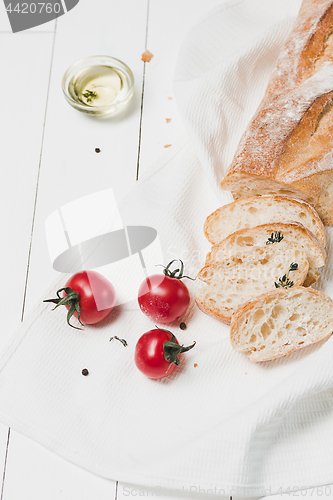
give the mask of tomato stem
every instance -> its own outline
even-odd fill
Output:
[[[164,267],[163,273],[167,276],[171,278],[180,279],[186,278],[194,281],[197,278],[192,278],[188,276],[183,274],[184,270],[184,266],[183,261],[179,259],[174,259],[166,266],[164,266],[160,264],[158,265]],[[171,272],[170,268],[173,263],[177,261],[178,260],[179,260],[180,264],[180,269],[176,269],[172,271]]]
[[[169,332],[172,336],[170,341],[166,341],[163,345],[163,349],[165,354],[165,360],[170,362],[169,369],[172,362],[178,366],[180,363],[179,355],[190,350],[195,346],[196,342],[194,341],[192,345],[185,347],[181,345],[176,342],[175,335],[170,331],[159,327],[155,325],[158,329]]]
[[[67,315],[67,321],[68,325],[75,329],[82,330],[82,328],[77,327],[71,324],[70,320],[76,310],[78,314],[78,320],[81,325],[84,326],[80,319],[80,315],[79,294],[73,290],[69,287],[65,287],[60,289],[56,292],[58,298],[54,299],[47,299],[42,302],[49,302],[57,305],[51,310],[53,310],[62,305],[69,306],[69,309]],[[59,293],[63,291],[67,294],[62,298]]]

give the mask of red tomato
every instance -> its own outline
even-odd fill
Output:
[[[94,324],[100,322],[110,314],[114,307],[116,300],[116,294],[113,285],[102,275],[95,271],[90,270],[80,272],[73,275],[67,282],[65,287],[57,291],[58,299],[48,299],[43,302],[51,302],[55,303],[57,307],[64,304],[68,310],[67,321],[70,326],[72,326],[69,321],[73,314],[79,320],[81,324]],[[60,292],[63,292],[62,297],[60,296]]]
[[[183,315],[186,311],[190,302],[190,295],[186,286],[181,280],[183,276],[183,263],[181,261],[181,269],[171,272],[169,269],[173,261],[164,270],[164,276],[158,274],[150,276],[144,280],[140,286],[138,293],[138,301],[141,311],[155,321],[161,323],[171,323]]]
[[[179,356],[184,352],[189,350],[194,347],[195,343],[188,347],[180,346],[175,336],[169,331],[157,328],[149,331],[141,336],[137,343],[135,351],[135,364],[140,371],[149,377],[155,379],[163,378],[170,375],[180,363]]]

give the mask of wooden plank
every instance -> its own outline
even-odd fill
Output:
[[[6,462],[7,460],[9,445],[10,435],[10,431],[6,425],[0,424],[0,471],[1,475],[0,482],[0,497],[2,500],[2,492],[5,479],[4,475]]]
[[[50,60],[52,48],[53,34],[42,34],[42,44],[39,36],[14,35],[0,35],[1,68],[8,68],[8,78],[2,78],[0,82],[0,94],[7,97],[2,99],[1,124],[1,159],[2,177],[0,202],[1,224],[1,238],[4,243],[0,247],[0,258],[2,265],[2,286],[0,290],[0,302],[6,306],[6,313],[2,320],[2,331],[0,339],[0,349],[6,343],[14,330],[20,324],[24,291],[36,186],[43,128]]]
[[[147,49],[154,55],[150,62],[146,63],[144,109],[144,114],[142,122],[142,139],[140,159],[140,171],[145,172],[154,160],[163,156],[179,137],[186,132],[173,95],[173,81],[179,48],[189,29],[212,9],[221,3],[221,0],[192,0],[191,2],[174,0],[166,2],[162,0],[150,1],[149,14],[149,24],[147,36]]]
[[[0,207],[1,215],[1,234],[3,243],[0,248],[0,257],[2,264],[2,277],[4,285],[0,291],[0,302],[6,306],[6,312],[2,320],[2,332],[0,340],[0,348],[2,348],[21,321],[33,212],[42,137],[49,71],[53,40],[53,33],[43,33],[43,44],[39,36],[28,36],[24,34],[0,33],[0,42],[2,67],[8,69],[11,78],[2,78],[0,82],[0,93],[7,98],[2,100],[1,145],[3,181],[1,185]],[[0,468],[2,489],[5,479],[5,465],[10,446],[9,429],[1,423],[0,428]],[[4,19],[8,20],[7,15],[2,10],[0,14],[0,32],[5,26]]]
[[[88,500],[95,499],[102,500],[113,500],[115,496],[115,482],[104,479],[62,459],[33,441],[11,430],[10,445],[7,460],[5,480],[2,500],[9,500],[27,499],[40,500]]]

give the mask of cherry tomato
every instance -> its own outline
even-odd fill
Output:
[[[147,332],[141,336],[136,345],[135,354],[135,364],[140,371],[149,377],[155,379],[163,378],[170,375],[180,363],[179,357],[182,353],[187,351],[194,347],[195,343],[188,347],[181,346],[176,338],[170,331],[158,328],[156,328]]]
[[[181,261],[181,268],[171,272],[170,267],[174,261],[172,261],[164,270],[164,276],[159,274],[152,275],[145,279],[141,284],[138,293],[138,301],[141,311],[156,322],[163,323],[171,323],[183,315],[186,311],[190,302],[190,295],[186,286],[181,280],[184,277],[188,277],[183,275],[183,262]]]
[[[74,274],[67,282],[64,288],[57,291],[58,298],[45,300],[44,302],[52,302],[56,304],[56,308],[61,305],[65,305],[68,310],[67,321],[71,327],[70,320],[73,315],[78,319],[81,324],[94,324],[100,322],[110,314],[114,307],[116,300],[116,294],[113,285],[102,275],[95,271],[89,270]],[[63,292],[61,297],[59,294]]]

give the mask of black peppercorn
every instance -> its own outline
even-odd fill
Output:
[[[102,152],[101,151],[100,148],[95,148],[95,152],[98,153]]]
[[[183,322],[181,322],[179,326],[179,327],[181,330],[185,330],[187,327],[187,325]]]
[[[82,370],[82,375],[87,376],[89,373],[88,368],[87,370],[86,368]]]

